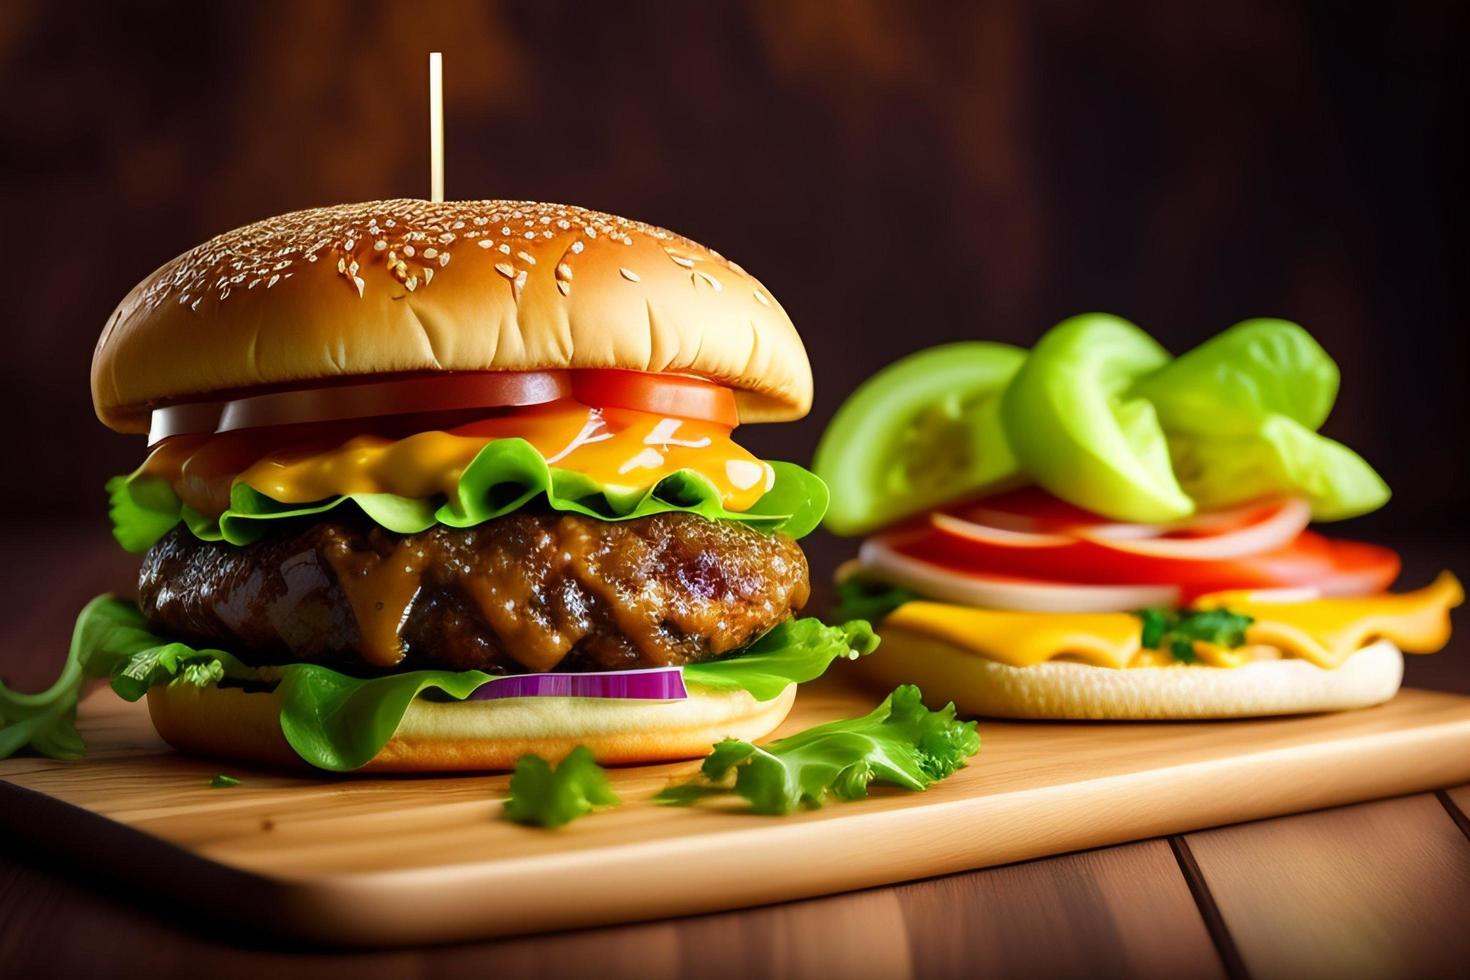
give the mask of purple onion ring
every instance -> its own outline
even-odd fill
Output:
[[[524,697],[577,697],[668,701],[689,699],[681,667],[673,667],[585,673],[546,673],[513,675],[495,678],[478,687],[467,699],[484,700]]]

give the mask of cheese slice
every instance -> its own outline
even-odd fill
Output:
[[[489,441],[516,437],[530,442],[552,467],[583,473],[613,491],[643,491],[681,468],[695,471],[716,487],[727,511],[746,511],[774,484],[774,470],[731,440],[730,427],[623,409],[598,409],[572,402],[559,402],[509,413],[448,430],[420,432],[397,438],[367,433],[327,440],[308,431],[295,446],[279,446],[281,435],[248,430],[209,436],[183,436],[161,442],[144,464],[143,472],[169,480],[182,502],[206,516],[216,516],[228,507],[230,487],[241,482],[282,503],[307,503],[352,493],[383,493],[421,499],[447,495],[456,486],[462,472]]]
[[[1262,601],[1248,593],[1216,594],[1196,604],[1195,608],[1226,608],[1255,618],[1246,633],[1247,645],[1236,649],[1198,642],[1194,649],[1200,665],[1228,668],[1275,657],[1303,659],[1325,669],[1339,667],[1351,654],[1382,638],[1409,653],[1432,653],[1445,646],[1450,636],[1449,610],[1463,602],[1463,588],[1453,575],[1445,571],[1432,585],[1412,592],[1356,598],[1335,598],[1286,603]],[[1141,648],[1141,620],[1129,613],[1039,613],[975,608],[922,600],[906,603],[889,614],[881,623],[947,642],[979,656],[1010,666],[1025,667],[1053,660],[1068,660],[1115,669],[1173,664],[1169,653]]]
[[[1251,593],[1223,593],[1202,597],[1194,604],[1198,608],[1226,608],[1256,620],[1246,631],[1247,643],[1278,647],[1284,654],[1306,660],[1325,668],[1335,668],[1360,648],[1384,638],[1406,653],[1431,653],[1443,648],[1449,640],[1451,629],[1449,610],[1462,604],[1465,592],[1457,578],[1446,570],[1428,586],[1412,592],[1352,598],[1341,597],[1282,603],[1254,598]]]
[[[950,643],[981,656],[1010,666],[1025,667],[1062,657],[1102,667],[1125,668],[1141,649],[1141,626],[1139,618],[1127,613],[1040,613],[976,608],[929,601],[911,601],[899,607],[883,619],[881,626],[905,629]]]

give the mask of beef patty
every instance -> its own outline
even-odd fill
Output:
[[[602,670],[673,665],[712,658],[745,645],[804,605],[809,595],[807,561],[789,537],[678,512],[613,523],[564,514],[519,512],[465,530],[439,526],[418,534],[402,535],[371,526],[336,521],[277,531],[246,547],[201,541],[181,525],[162,539],[144,557],[138,586],[141,610],[158,633],[228,650],[256,664],[309,660],[386,667],[477,668],[501,674],[551,670]]]

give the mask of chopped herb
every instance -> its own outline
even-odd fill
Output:
[[[226,774],[216,774],[209,782],[209,788],[226,788],[240,785],[240,779]]]
[[[560,827],[595,810],[618,805],[621,801],[611,788],[605,771],[596,763],[593,753],[585,746],[578,746],[555,767],[536,754],[526,754],[517,762],[510,783],[510,795],[505,804],[505,816],[515,822],[553,828]]]
[[[921,598],[918,594],[906,589],[858,576],[852,576],[839,583],[836,588],[837,603],[831,618],[839,622],[852,619],[862,619],[874,624],[903,604]]]
[[[1255,621],[1250,617],[1221,608],[1196,611],[1184,611],[1161,609],[1146,609],[1136,613],[1142,622],[1142,646],[1151,649],[1168,650],[1175,659],[1184,663],[1196,663],[1195,643],[1200,641],[1229,648],[1235,648],[1246,644],[1246,629]]]
[[[762,746],[735,739],[722,740],[704,762],[699,776],[688,782],[670,786],[654,799],[664,805],[689,805],[705,797],[732,794],[744,797],[756,813],[785,815],[800,807],[817,808],[830,796],[843,800],[862,799],[874,780],[919,792],[958,770],[981,746],[975,723],[957,721],[953,703],[936,712],[925,708],[919,688],[907,684],[896,689],[872,712],[860,718],[830,722]]]

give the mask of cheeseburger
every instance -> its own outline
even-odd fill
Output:
[[[884,683],[910,682],[974,715],[1076,719],[1200,719],[1324,711],[1373,705],[1391,698],[1401,683],[1404,652],[1431,653],[1449,641],[1449,612],[1464,596],[1451,573],[1415,591],[1391,593],[1401,565],[1394,551],[1308,528],[1372,511],[1387,501],[1388,487],[1358,454],[1318,432],[1338,394],[1338,367],[1300,326],[1276,319],[1243,322],[1176,358],[1137,327],[1117,317],[1094,313],[1069,319],[1044,335],[1031,351],[988,342],[964,342],[913,354],[866,381],[840,409],[819,445],[814,469],[842,490],[826,519],[833,532],[865,536],[856,557],[839,571],[843,609],[875,620],[886,648],[861,669]]]
[[[835,657],[869,653],[875,642],[865,623],[836,628],[793,618],[809,598],[808,567],[796,540],[821,521],[827,488],[799,466],[761,461],[731,439],[738,423],[797,419],[809,410],[813,385],[804,346],[783,309],[761,282],[718,253],[658,227],[580,208],[530,202],[397,200],[302,211],[239,228],[186,252],[141,282],[111,315],[95,351],[91,382],[97,416],[116,431],[147,436],[148,454],[137,470],[108,484],[117,541],[142,556],[135,603],[102,596],[81,615],[71,653],[82,671],[147,704],[158,732],[179,750],[270,763],[308,762],[325,769],[451,770],[508,768],[526,751],[556,758],[584,744],[604,763],[700,756],[722,737],[759,738],[784,720],[799,682],[819,675]]]

